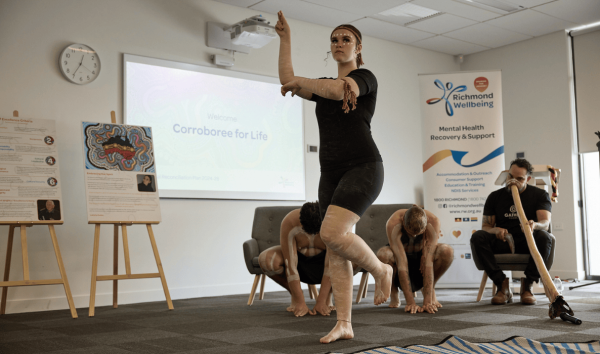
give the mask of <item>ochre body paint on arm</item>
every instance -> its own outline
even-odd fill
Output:
[[[283,85],[287,84],[295,79],[291,54],[291,31],[286,19],[281,10],[278,14],[278,21],[276,25],[276,30],[280,37],[280,43],[278,67],[280,82]],[[304,90],[299,90],[293,94],[296,94],[305,99],[309,99],[313,96],[311,93]]]

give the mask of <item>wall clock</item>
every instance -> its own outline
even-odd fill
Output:
[[[59,60],[59,66],[62,73],[70,82],[81,85],[90,83],[96,79],[100,73],[101,67],[100,59],[96,51],[87,45],[79,44],[71,44],[64,49],[61,54]]]

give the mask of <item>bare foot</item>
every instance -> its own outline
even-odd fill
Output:
[[[375,305],[379,305],[386,302],[390,295],[393,272],[393,270],[391,266],[387,264],[383,264],[384,268],[386,272],[381,279],[376,279],[375,295],[374,302]]]
[[[326,336],[321,338],[320,342],[325,344],[333,342],[339,339],[352,339],[354,336],[352,328],[351,323],[344,321],[340,321],[338,320],[335,327]]]
[[[310,314],[320,314],[324,316],[330,316],[331,312],[331,307],[323,303],[317,301],[317,302],[314,308],[313,309],[313,313]]]

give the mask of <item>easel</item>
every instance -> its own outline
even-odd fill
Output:
[[[113,308],[118,308],[118,280],[131,279],[156,278],[160,278],[161,280],[169,311],[174,309],[168,288],[162,265],[152,229],[152,224],[158,224],[158,222],[112,221],[102,221],[98,222],[90,221],[89,224],[95,224],[95,228],[93,258],[90,296],[89,315],[92,318],[95,314],[95,305],[96,285],[97,281],[113,281]],[[158,269],[158,273],[131,274],[128,239],[126,227],[133,224],[146,224],[147,229]],[[113,275],[97,275],[100,228],[101,224],[114,224],[114,242],[113,265]],[[118,275],[118,246],[119,226],[121,226],[122,232],[124,257],[125,261],[126,274],[122,275]],[[115,112],[111,110],[111,123],[116,124]]]
[[[52,221],[46,220],[44,221],[8,222],[0,222],[0,225],[9,225],[8,243],[5,264],[4,278],[0,285],[3,288],[0,306],[0,315],[5,315],[8,287],[44,285],[63,284],[71,314],[74,319],[78,317],[71,292],[55,232],[54,225],[62,225],[64,221]],[[30,280],[26,228],[35,225],[48,225],[61,277],[60,279],[34,280]],[[17,281],[9,281],[12,251],[13,247],[14,231],[18,226],[20,229],[23,269],[23,280]],[[13,111],[13,116],[18,119],[18,111]]]

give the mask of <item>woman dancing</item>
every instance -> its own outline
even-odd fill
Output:
[[[388,265],[382,263],[364,241],[352,232],[352,228],[380,193],[383,183],[383,166],[381,157],[371,135],[370,124],[376,106],[377,84],[375,76],[368,70],[358,68],[363,64],[361,55],[362,45],[362,35],[353,25],[341,25],[335,28],[330,36],[332,56],[338,65],[338,78],[309,79],[295,76],[292,65],[290,27],[281,11],[275,28],[280,37],[279,74],[283,96],[287,92],[315,102],[320,136],[320,155],[321,174],[318,193],[321,213],[324,214],[320,234],[328,249],[328,271],[331,279],[337,314],[337,323],[328,335],[320,339],[321,343],[328,343],[341,339],[350,339],[354,336],[351,324],[353,277],[351,262],[355,263],[372,274],[376,281],[374,305],[385,303],[390,295],[393,269]]]

